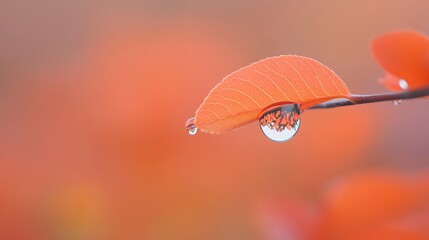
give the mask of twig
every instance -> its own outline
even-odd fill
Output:
[[[351,94],[348,99],[336,99],[319,104],[312,107],[309,109],[313,109],[332,108],[346,106],[371,103],[377,102],[390,101],[407,99],[420,98],[420,97],[429,96],[429,87],[425,87],[427,88],[423,88],[411,91],[398,92],[394,92],[375,94],[361,95]]]

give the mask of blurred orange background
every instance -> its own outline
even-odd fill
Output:
[[[384,73],[371,57],[368,41],[381,33],[401,29],[413,29],[429,35],[427,16],[429,5],[427,0],[363,1],[223,1],[162,0],[124,1],[110,0],[106,1],[2,0],[0,7],[0,239],[155,239],[419,239],[429,239],[429,166],[427,145],[429,138],[427,100],[404,101],[400,106],[384,103],[306,112],[303,117],[300,132],[288,143],[274,143],[265,138],[256,123],[222,135],[199,134],[190,137],[183,126],[192,115],[212,88],[232,71],[266,57],[287,54],[295,54],[315,58],[331,68],[344,80],[352,93],[371,93],[387,91],[375,81]]]

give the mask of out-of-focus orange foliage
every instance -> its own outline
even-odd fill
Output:
[[[297,207],[289,201],[284,201],[279,209],[286,209],[286,211],[278,211],[274,212],[265,210],[266,217],[263,226],[263,231],[270,234],[269,239],[283,239],[273,236],[282,231],[297,237],[296,239],[427,239],[429,235],[428,227],[429,211],[429,194],[428,190],[429,182],[426,173],[413,176],[384,171],[376,171],[372,172],[364,172],[346,177],[331,184],[318,204],[301,205]],[[274,205],[271,202],[270,207]]]
[[[104,239],[108,238],[105,234],[109,231],[105,227],[109,225],[108,219],[112,217],[110,211],[106,208],[105,197],[100,194],[100,188],[90,187],[88,183],[75,186],[64,186],[61,190],[53,192],[51,196],[48,194],[41,202],[42,206],[39,210],[41,214],[41,223],[48,239],[60,239],[65,237],[73,239],[81,239],[85,240]]]
[[[428,186],[429,182],[423,181],[419,178],[411,178],[395,174],[379,172],[365,173],[353,176],[333,187],[328,191],[327,196],[326,219],[328,227],[334,235],[342,236],[347,233],[352,236],[356,233],[362,233],[364,229],[371,231],[399,219],[408,214],[413,214],[418,212],[423,208],[429,208],[428,202],[429,198]]]
[[[386,71],[386,77],[380,78],[380,82],[388,88],[395,91],[420,88],[429,85],[429,39],[425,36],[417,32],[411,31],[401,31],[397,32],[386,33],[376,38],[372,41],[372,51],[375,58],[378,62]],[[400,81],[402,80],[406,81],[406,85],[401,86]]]
[[[36,229],[26,232],[32,239],[63,235],[109,239],[199,239],[222,238],[234,232],[249,237],[255,232],[247,222],[249,206],[257,199],[266,193],[289,191],[305,195],[323,185],[323,181],[339,171],[360,161],[363,149],[370,147],[374,135],[373,122],[363,110],[331,110],[328,118],[319,112],[310,113],[300,134],[293,143],[286,145],[269,145],[257,126],[248,126],[241,131],[223,136],[198,135],[190,138],[183,128],[183,123],[194,110],[207,91],[225,75],[245,63],[244,56],[236,45],[226,42],[219,36],[215,27],[208,29],[197,24],[169,23],[162,27],[132,20],[117,25],[107,24],[94,35],[85,52],[67,65],[22,74],[22,83],[9,86],[11,94],[2,95],[4,113],[2,132],[9,141],[1,140],[4,154],[14,157],[2,160],[0,169],[13,174],[3,174],[5,182],[14,182],[18,187],[11,187],[6,197],[14,204],[1,221],[6,222],[27,206],[38,211],[25,211],[25,219],[37,219],[28,223],[17,221],[16,229]],[[350,124],[360,125],[369,131],[350,128]],[[329,151],[334,140],[338,151]],[[332,119],[338,123],[332,130]],[[101,209],[90,210],[94,204]],[[234,229],[229,228],[230,224],[238,226]],[[88,222],[78,221],[89,218]]]
[[[169,24],[162,28],[148,24],[134,22],[137,26],[125,28],[132,25],[131,21],[115,27],[109,23],[88,46],[88,51],[78,59],[66,66],[61,66],[54,71],[48,69],[26,75],[26,84],[13,86],[14,95],[2,95],[3,100],[9,104],[5,109],[9,114],[3,118],[4,136],[12,135],[9,141],[2,141],[2,150],[16,158],[2,160],[0,169],[14,173],[4,175],[6,181],[16,182],[19,187],[12,187],[13,192],[6,192],[8,198],[21,209],[21,195],[32,197],[28,201],[42,212],[27,213],[33,218],[45,216],[50,234],[80,236],[90,234],[88,229],[96,226],[98,220],[83,223],[77,219],[99,218],[98,211],[88,212],[88,207],[80,208],[81,203],[90,205],[107,204],[102,216],[110,219],[100,231],[106,231],[103,235],[111,239],[140,239],[144,236],[151,236],[176,234],[185,238],[198,223],[195,218],[190,220],[194,225],[181,220],[193,214],[175,207],[183,205],[190,209],[186,195],[193,192],[180,188],[186,186],[180,178],[188,178],[178,168],[189,155],[193,146],[184,147],[179,139],[187,136],[182,127],[182,123],[195,104],[198,93],[189,94],[195,82],[211,78],[219,78],[226,72],[219,69],[236,65],[239,56],[233,48],[215,36],[215,30],[204,30],[201,26],[178,23],[172,29]],[[70,194],[66,188],[75,181],[97,186],[102,195],[88,196],[86,190],[82,192],[72,190]],[[163,225],[177,229],[165,232]]]
[[[273,239],[294,239],[298,240],[315,239],[318,237],[318,230],[320,222],[320,215],[318,211],[319,209],[309,207],[305,202],[305,200],[299,199],[293,200],[289,198],[277,199],[266,200],[260,203],[256,206],[255,223],[262,231],[263,238],[268,240]]]

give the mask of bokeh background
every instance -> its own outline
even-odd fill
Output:
[[[207,1],[185,0],[89,0],[1,0],[0,5],[0,239],[22,240],[37,239],[67,240],[130,239],[166,240],[173,239],[249,239],[429,239],[429,151],[428,100],[405,101],[400,106],[384,103],[305,112],[300,131],[291,142],[275,143],[265,138],[255,123],[223,135],[198,134],[190,137],[184,129],[185,121],[191,117],[211,88],[232,71],[266,57],[284,54],[296,54],[315,58],[331,68],[344,80],[353,93],[372,93],[386,91],[376,81],[384,73],[371,56],[368,44],[372,38],[387,31],[413,29],[429,35],[428,15],[429,1],[423,0],[339,1],[255,1],[229,0]]]

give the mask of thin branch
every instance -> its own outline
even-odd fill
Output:
[[[319,104],[312,107],[309,109],[314,109],[331,108],[347,106],[354,105],[372,103],[377,102],[390,101],[408,99],[421,98],[419,97],[429,96],[429,87],[425,87],[427,88],[423,88],[411,91],[397,92],[382,93],[378,94],[360,95],[351,94],[349,99],[336,99]]]

